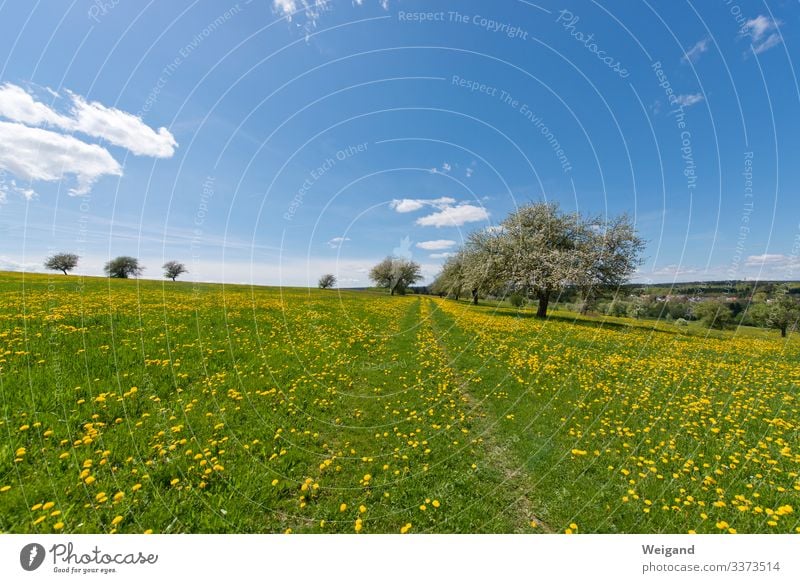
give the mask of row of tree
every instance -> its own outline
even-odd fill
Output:
[[[641,262],[640,255],[645,245],[627,215],[608,218],[561,212],[557,203],[536,202],[520,207],[509,215],[496,227],[472,232],[462,247],[447,260],[432,286],[433,293],[457,298],[469,293],[476,305],[480,296],[490,295],[505,297],[515,294],[527,299],[531,297],[538,301],[537,317],[546,318],[549,303],[555,295],[568,288],[577,288],[587,307],[604,290],[616,288],[628,280]]]
[[[119,256],[107,262],[104,267],[104,272],[108,277],[125,279],[140,276],[144,270],[138,259],[130,256]],[[44,263],[45,268],[56,271],[60,271],[67,275],[78,266],[79,256],[73,253],[57,253],[47,258]],[[188,272],[185,264],[175,261],[168,261],[161,267],[164,271],[164,277],[175,281],[179,276]]]

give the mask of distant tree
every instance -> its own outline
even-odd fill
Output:
[[[162,267],[164,270],[164,277],[175,281],[177,277],[185,273],[188,273],[188,269],[186,268],[185,264],[175,261],[167,261]]]
[[[502,225],[498,229],[488,230],[478,230],[470,234],[461,252],[461,271],[464,289],[471,294],[473,304],[477,306],[481,293],[508,287],[508,270],[505,262],[508,254],[508,247]]]
[[[606,314],[610,316],[619,317],[623,317],[627,314],[628,306],[625,302],[615,299],[608,305],[606,310]]]
[[[389,256],[371,269],[369,277],[378,287],[387,288],[392,296],[396,293],[404,294],[408,287],[422,279],[421,268],[419,264],[411,260]]]
[[[44,263],[45,268],[56,271],[62,271],[66,275],[78,265],[79,256],[72,253],[57,253],[47,258]]]
[[[138,277],[143,271],[143,266],[140,266],[138,259],[127,256],[119,256],[105,264],[104,269],[107,276],[113,278],[121,278]]]
[[[775,288],[771,298],[763,304],[754,307],[752,315],[753,319],[761,325],[767,328],[772,328],[780,330],[782,337],[786,337],[789,330],[795,330],[800,322],[800,305],[797,300],[793,298],[789,291],[789,286],[785,283]]]
[[[643,296],[635,296],[632,301],[628,304],[627,311],[627,316],[638,319],[643,317],[647,314],[648,306],[647,298]]]
[[[433,293],[440,295],[448,295],[458,300],[463,292],[465,285],[464,262],[464,252],[460,252],[455,255],[447,258],[444,263],[441,271],[431,286]]]
[[[336,284],[336,279],[335,275],[331,274],[326,274],[319,278],[318,285],[319,289],[328,289],[333,288]]]
[[[520,308],[525,305],[526,301],[525,296],[519,292],[515,292],[509,295],[508,300],[511,305],[516,308]]]
[[[699,303],[693,310],[693,315],[705,326],[709,328],[722,329],[729,327],[734,321],[732,312],[726,303],[719,300],[713,299]]]

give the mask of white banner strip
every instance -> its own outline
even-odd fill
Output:
[[[461,583],[500,581],[665,581],[740,581],[800,582],[800,536],[789,535],[352,535],[1,535],[0,540],[0,581],[107,581],[117,583],[140,581],[280,581],[301,580],[335,582],[377,581],[383,583],[454,581]]]

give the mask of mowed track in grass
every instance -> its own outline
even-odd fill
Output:
[[[428,308],[419,298],[348,292],[205,285],[25,275],[3,274],[0,295],[0,394],[2,442],[0,460],[0,530],[10,532],[504,532],[525,530],[531,520],[515,507],[518,484],[510,484],[485,451],[479,438],[486,423],[463,396],[422,312]]]
[[[0,530],[7,532],[565,532],[794,532],[798,527],[798,345],[794,339],[704,338],[589,322],[537,321],[521,313],[417,296],[397,297],[367,293],[12,274],[1,274],[0,285]]]

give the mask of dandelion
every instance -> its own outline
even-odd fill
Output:
[[[412,527],[412,523],[408,522],[410,523],[405,524],[400,530],[401,534],[405,534],[409,532],[409,531]]]
[[[119,515],[118,515],[114,517],[111,522],[112,526],[116,526],[117,525],[123,521],[123,517]]]
[[[344,512],[346,511],[348,506],[347,505],[346,503],[341,503],[339,509],[340,512]]]
[[[64,527],[64,523],[60,521],[54,524],[53,527],[54,530],[62,530]]]

